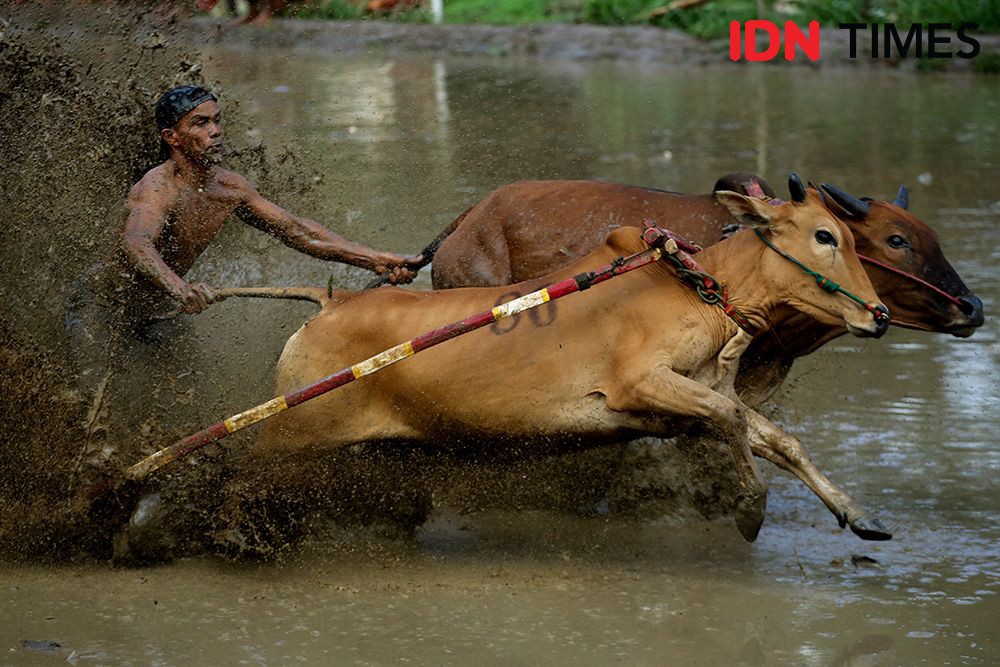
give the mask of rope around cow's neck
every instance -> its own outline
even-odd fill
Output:
[[[821,274],[812,270],[787,252],[779,248],[768,239],[759,228],[753,228],[756,235],[771,249],[800,268],[804,272],[814,278],[821,289],[831,293],[840,293],[857,303],[866,310],[872,313],[877,321],[889,319],[890,315],[885,306],[879,303],[868,302],[847,290],[840,285]]]
[[[757,332],[747,316],[729,301],[727,286],[703,269],[687,252],[701,252],[700,247],[687,241],[675,233],[658,227],[649,219],[643,221],[643,241],[652,246],[658,243],[661,236],[665,235],[679,247],[676,251],[665,254],[664,260],[671,264],[681,279],[690,284],[705,303],[719,306],[728,317],[741,329],[752,336]]]
[[[756,329],[745,314],[729,301],[727,286],[705,271],[687,268],[679,257],[675,255],[667,255],[664,259],[670,263],[681,278],[692,285],[699,296],[706,304],[719,306],[728,317],[741,329],[752,336],[756,334]]]

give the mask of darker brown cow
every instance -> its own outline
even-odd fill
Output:
[[[267,423],[248,463],[250,470],[310,465],[310,458],[361,441],[392,441],[448,447],[515,444],[528,450],[557,442],[572,446],[646,435],[671,436],[700,424],[729,444],[742,489],[738,524],[745,537],[753,540],[763,518],[765,486],[752,459],[750,447],[790,453],[799,447],[796,440],[742,403],[732,387],[739,356],[752,339],[718,308],[704,303],[665,263],[659,262],[558,302],[543,322],[526,320],[521,326],[478,331],[426,351],[277,416]],[[281,394],[440,326],[494,306],[516,293],[522,295],[644,249],[639,229],[626,227],[616,230],[601,247],[544,278],[508,287],[415,292],[389,288],[362,293],[339,304],[329,303],[289,339],[278,365],[277,392]],[[811,277],[767,246],[748,229],[702,252],[699,261],[729,287],[730,298],[755,327],[765,327],[792,312],[862,335],[882,335],[886,324],[846,297],[822,291]],[[868,302],[876,297],[854,253],[851,232],[825,209],[815,192],[803,201],[774,206],[733,193],[720,193],[719,200],[742,216],[769,225],[765,234],[773,243],[823,271]],[[825,499],[838,518],[864,527],[864,514],[835,496]]]
[[[893,202],[857,199],[829,184],[824,184],[825,204],[853,231],[858,254],[925,280],[958,300],[960,305],[913,281],[869,263],[863,263],[875,289],[892,314],[892,323],[902,327],[963,337],[969,336],[984,323],[983,304],[966,286],[943,254],[936,232],[907,211],[908,193],[903,187]],[[845,332],[807,324],[792,317],[784,329],[766,339],[762,336],[753,342],[744,358],[737,384],[742,396],[752,405],[758,405],[771,396],[787,375],[795,358],[808,354]]]
[[[718,241],[726,227],[735,223],[730,213],[709,194],[692,195],[598,181],[521,181],[496,190],[461,215],[434,256],[433,279],[435,289],[510,284],[543,275],[599,246],[611,230],[623,225],[638,226],[647,218],[705,247]],[[826,205],[852,229],[861,254],[922,278],[963,302],[961,307],[912,282],[867,264],[866,268],[875,287],[893,314],[894,325],[967,337],[983,323],[982,303],[965,285],[944,256],[935,232],[906,210],[908,198],[904,187],[893,203],[856,199],[830,185],[824,185]],[[716,191],[754,178],[769,197],[774,195],[761,179],[750,174],[736,173],[719,180]],[[806,353],[826,340],[811,341]]]
[[[454,230],[435,253],[433,264],[433,281],[435,289],[512,284],[537,277],[586,254],[603,243],[610,232],[621,226],[639,226],[644,219],[649,219],[702,245],[701,239],[719,240],[721,227],[734,221],[727,209],[715,201],[713,194],[689,195],[598,181],[522,181],[498,189],[462,214],[455,224]]]

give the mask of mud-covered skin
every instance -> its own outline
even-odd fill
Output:
[[[256,383],[232,378],[247,361],[229,363],[217,350],[246,340],[242,328],[212,331],[208,340],[189,317],[157,324],[148,330],[150,340],[131,338],[123,350],[97,343],[83,347],[115,370],[99,403],[93,391],[107,373],[98,372],[92,388],[78,370],[100,365],[78,356],[67,340],[66,320],[77,285],[96,266],[102,282],[91,290],[108,298],[100,322],[132,320],[175,308],[173,300],[130,267],[122,250],[124,207],[130,189],[164,160],[152,110],[160,93],[182,83],[212,88],[202,75],[198,48],[177,37],[188,30],[177,11],[193,4],[148,2],[100,8],[90,3],[17,3],[5,9],[0,35],[0,130],[5,148],[0,173],[4,195],[0,228],[0,324],[8,342],[0,366],[7,383],[0,404],[8,436],[0,466],[0,557],[67,559],[89,554],[103,558],[112,556],[112,533],[74,509],[74,500],[88,483],[114,477],[157,445],[181,437],[193,424],[212,421],[226,401],[235,409]],[[252,122],[228,93],[226,165],[273,199],[332,220],[340,212],[318,195],[315,185],[323,180],[299,145],[268,146],[248,135]],[[170,516],[161,558],[197,553],[209,543],[210,521],[223,469],[221,452],[205,452],[194,467],[183,466],[154,486]],[[360,272],[341,264],[333,266],[303,257],[301,261],[316,265],[315,282],[361,281]],[[274,304],[253,340],[253,353],[268,342],[265,330],[281,327],[281,305]],[[233,227],[221,230],[228,243],[256,236]],[[97,467],[84,471],[88,434]],[[263,253],[278,244],[261,238]]]
[[[289,247],[322,260],[344,262],[379,273],[391,272],[391,282],[410,282],[416,274],[411,267],[421,259],[376,251],[347,240],[311,220],[294,215],[262,197],[245,177],[218,166],[224,146],[220,105],[210,99],[184,115],[175,126],[161,130],[161,136],[170,149],[170,159],[147,173],[129,192],[124,229],[120,264],[135,271],[153,287],[181,303],[185,312],[195,314],[217,299],[214,290],[206,284],[188,284],[183,277],[217,234],[228,217],[234,214],[242,221],[275,237]],[[116,265],[108,280],[120,282],[120,271]]]
[[[10,7],[0,37],[0,133],[4,138],[4,160],[0,162],[5,204],[0,213],[3,231],[0,302],[0,329],[4,330],[5,352],[0,358],[0,375],[6,380],[0,403],[5,443],[0,461],[0,558],[71,559],[86,553],[106,554],[110,535],[102,534],[71,506],[92,405],[84,396],[76,377],[76,363],[63,331],[67,299],[74,283],[107,253],[129,185],[156,161],[158,140],[151,125],[152,90],[171,85],[171,78],[186,71],[194,59],[167,41],[157,50],[136,49],[128,60],[102,66],[84,37],[84,50],[31,27],[73,16],[80,7],[35,4]],[[119,16],[94,16],[87,26],[99,35],[115,32],[141,43],[151,25]],[[104,442],[113,466],[134,455],[141,444],[134,439]],[[117,77],[95,76],[97,71],[115,70]],[[144,55],[142,68],[132,67],[140,51]],[[160,19],[154,11],[145,15],[152,23]],[[150,424],[150,435],[155,437],[158,428]],[[137,16],[149,7],[135,7]]]
[[[197,53],[176,41],[183,28],[160,3],[136,3],[106,12],[86,3],[20,3],[7,8],[0,38],[0,133],[4,138],[4,159],[0,164],[4,195],[0,272],[0,329],[6,342],[0,370],[5,382],[0,402],[5,446],[0,462],[0,558],[69,559],[91,555],[111,557],[111,534],[74,509],[73,501],[84,483],[79,467],[94,403],[83,388],[73,347],[67,344],[65,322],[73,286],[93,267],[119,252],[124,204],[130,188],[162,160],[152,110],[159,93],[183,82],[206,86]],[[140,340],[118,354],[94,346],[121,370],[111,381],[99,410],[106,412],[94,443],[102,464],[93,477],[112,477],[147,453],[146,448],[181,437],[194,424],[216,418],[221,400],[237,403],[248,391],[245,384],[207,379],[218,357],[202,353],[213,342],[200,339],[195,328],[180,319],[153,327],[152,338],[169,338],[166,344]],[[247,141],[248,120],[237,108],[226,121],[233,130],[226,157],[227,164],[272,196],[297,207],[332,214],[313,194],[320,177],[293,146],[273,148]],[[177,535],[162,535],[177,547],[163,551],[161,558],[198,553],[207,543],[221,467],[222,452],[205,452],[194,467],[183,466],[156,485]],[[120,306],[119,293],[103,289],[111,312]],[[121,287],[142,291],[141,282],[119,276]],[[145,310],[173,307],[169,299],[159,299]],[[337,280],[357,277],[337,266]],[[130,290],[127,301],[135,305],[143,298]],[[227,331],[218,335],[230,341],[239,332]]]

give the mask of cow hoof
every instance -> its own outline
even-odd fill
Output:
[[[112,543],[113,552],[112,559],[114,563],[121,565],[145,565],[168,561],[178,542],[176,531],[169,523],[170,515],[163,502],[162,494],[159,492],[145,493],[138,501],[129,521],[114,535]]]
[[[864,540],[883,541],[892,539],[892,534],[886,526],[882,522],[875,518],[865,517],[861,517],[849,522],[851,530],[860,538]]]
[[[740,498],[735,514],[735,522],[740,533],[747,542],[754,542],[759,533],[765,517],[767,498],[767,492],[755,496]]]

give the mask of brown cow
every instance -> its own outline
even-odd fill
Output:
[[[508,280],[523,280],[548,272],[594,247],[608,230],[623,224],[635,225],[646,216],[699,244],[711,245],[734,220],[729,211],[715,201],[712,195],[689,195],[595,181],[527,181],[504,186],[462,214],[433,259],[435,288],[503,284]],[[935,232],[905,210],[908,203],[905,188],[893,203],[859,200],[831,186],[826,186],[825,204],[847,224],[854,236],[859,253],[927,280],[962,301],[962,309],[928,289],[878,267],[865,265],[874,288],[893,314],[893,323],[910,328],[967,336],[983,323],[982,303],[968,289],[943,255]],[[755,338],[742,358],[736,381],[737,394],[749,405],[756,408],[774,393],[788,374],[794,360],[847,331],[841,326],[832,326],[792,314],[782,324]],[[763,444],[753,446],[754,455],[766,458],[806,483],[822,500],[863,538],[884,539],[891,535],[876,519],[866,525],[849,518],[863,513],[850,498],[817,470],[804,450],[791,448],[779,452]],[[735,174],[717,184],[732,187],[753,175]],[[763,185],[767,196],[774,195],[758,177],[752,177]],[[685,451],[697,446],[693,443],[685,443]],[[711,447],[701,442],[700,451]]]
[[[546,274],[552,270],[586,254],[601,244],[611,231],[623,225],[639,226],[645,218],[703,245],[698,239],[710,238],[713,243],[721,237],[719,221],[735,222],[727,209],[715,201],[713,194],[689,195],[596,181],[521,181],[496,190],[461,215],[455,224],[455,228],[434,255],[432,274],[435,289],[513,284]]]
[[[908,195],[904,187],[893,202],[857,199],[828,184],[824,184],[825,202],[828,208],[852,230],[858,254],[917,276],[956,298],[960,305],[917,283],[872,264],[863,263],[874,288],[893,315],[893,324],[902,327],[963,337],[969,336],[984,323],[983,304],[966,286],[944,255],[935,231],[907,211]],[[787,375],[795,358],[811,353],[827,342],[843,334],[843,328],[827,328],[793,318],[776,335],[756,338],[744,358],[737,384],[741,396],[754,406],[770,397]]]
[[[762,521],[766,489],[751,456],[750,446],[784,452],[798,442],[739,401],[732,386],[739,357],[752,339],[717,307],[707,305],[661,261],[579,295],[548,304],[538,316],[505,321],[429,350],[276,417],[267,423],[247,465],[252,470],[288,465],[309,467],[309,456],[364,441],[426,443],[444,448],[476,446],[488,442],[540,448],[548,444],[577,446],[645,435],[670,436],[701,425],[729,443],[742,490],[737,522],[745,538],[754,539]],[[417,292],[390,288],[362,293],[339,304],[329,303],[288,340],[278,365],[277,390],[281,394],[430,330],[534,290],[643,249],[640,230],[626,226],[612,233],[603,247],[544,278],[508,287]],[[729,285],[731,299],[758,329],[774,325],[792,313],[801,313],[828,326],[848,327],[855,335],[882,335],[887,324],[849,299],[820,290],[813,279],[767,246],[749,229],[704,251],[697,258],[704,268]],[[765,233],[773,242],[869,302],[877,298],[855,255],[850,231],[824,208],[818,194],[812,191],[803,202],[774,206],[734,193],[719,193],[719,200],[746,220],[769,224]],[[824,498],[839,520],[865,528],[865,519],[859,507]]]
[[[434,255],[433,278],[435,288],[505,285],[545,274],[598,246],[611,230],[621,225],[637,225],[646,217],[700,245],[714,244],[734,219],[710,194],[690,195],[597,181],[523,181],[500,188],[463,213],[452,225],[453,230]],[[894,325],[966,337],[984,323],[983,304],[967,287],[944,256],[936,232],[907,211],[908,198],[904,187],[894,203],[856,199],[832,186],[824,185],[826,206],[852,229],[859,254],[923,278],[959,300],[961,307],[920,285],[875,266],[865,265],[873,285],[893,315]],[[845,332],[844,327],[801,326],[793,319],[782,329],[757,338],[745,356],[737,382],[738,392],[751,405],[757,406],[779,387],[795,360]],[[752,178],[761,183],[767,195],[773,194],[758,176],[738,173],[721,178],[715,189]]]

